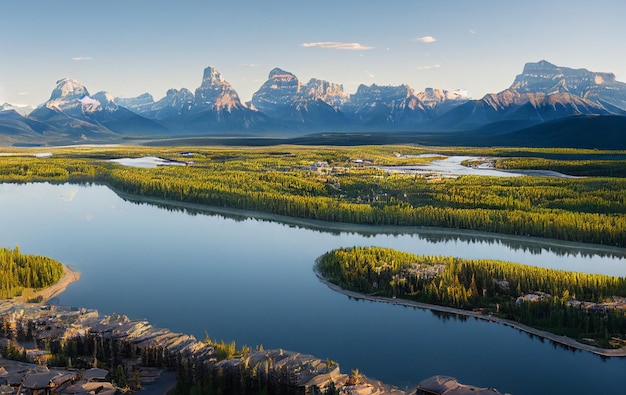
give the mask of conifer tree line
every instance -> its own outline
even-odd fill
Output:
[[[454,179],[428,179],[422,176],[384,172],[374,166],[356,167],[350,160],[358,154],[369,155],[376,164],[407,164],[411,159],[396,158],[390,152],[383,156],[383,148],[342,149],[338,148],[293,149],[289,151],[275,151],[268,149],[211,149],[197,150],[192,166],[167,166],[150,169],[126,167],[103,160],[100,153],[88,157],[18,158],[14,157],[0,158],[0,182],[31,182],[35,181],[103,183],[120,192],[170,201],[249,210],[307,219],[375,225],[431,226],[550,238],[622,247],[626,245],[626,177],[589,177],[572,179],[548,177],[515,177],[511,178],[464,176]],[[323,160],[332,171],[312,171],[310,165]],[[186,160],[171,148],[167,153],[171,159]],[[137,148],[138,152],[159,156],[157,152]],[[133,150],[126,148],[115,155],[130,154]],[[422,163],[424,158],[413,159]]]
[[[421,256],[382,247],[354,247],[334,250],[323,255],[316,261],[316,270],[327,280],[345,289],[365,294],[413,300],[426,303],[470,310],[480,308],[499,316],[556,333],[578,338],[593,338],[597,345],[610,347],[612,338],[626,340],[626,309],[601,309],[597,312],[569,303],[574,300],[590,302],[605,302],[615,296],[626,297],[626,278],[550,269],[492,260],[474,260],[445,256]],[[540,292],[544,297],[538,302],[520,302],[519,297]]]
[[[14,249],[6,248],[0,248],[0,299],[7,299],[22,295],[24,289],[29,288],[38,290],[54,284],[60,280],[63,275],[64,271],[63,267],[61,263],[48,257],[36,255],[23,255],[20,251],[17,245]]]

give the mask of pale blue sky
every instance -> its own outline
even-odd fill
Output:
[[[531,0],[517,1],[495,0],[389,0],[243,1],[77,0],[0,0],[0,102],[37,105],[47,100],[58,79],[68,77],[81,81],[92,94],[103,89],[116,96],[131,97],[149,91],[158,101],[168,89],[185,87],[193,91],[200,83],[203,69],[209,65],[216,66],[246,102],[262,84],[271,69],[277,67],[290,71],[304,82],[314,77],[342,84],[348,93],[354,93],[359,83],[393,85],[406,83],[418,90],[430,87],[449,89],[465,88],[474,99],[507,88],[526,63],[544,59],[561,66],[614,72],[619,80],[626,81],[626,0]]]

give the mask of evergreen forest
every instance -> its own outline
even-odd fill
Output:
[[[123,195],[174,204],[195,204],[248,210],[297,218],[371,225],[430,226],[550,238],[620,247],[626,247],[626,181],[623,160],[600,159],[611,155],[621,158],[625,154],[601,151],[553,150],[461,149],[443,148],[437,151],[411,146],[329,147],[278,146],[261,148],[203,147],[186,148],[138,147],[77,147],[56,149],[51,157],[34,157],[32,151],[15,149],[0,158],[0,182],[63,182],[104,184]],[[555,163],[566,169],[594,168],[594,176],[567,178],[529,176],[517,177],[492,177],[469,175],[454,177],[429,176],[386,171],[381,166],[414,165],[440,159],[446,155],[470,153],[488,155],[516,155],[507,162],[495,161],[498,167],[553,168]],[[161,166],[154,168],[137,168],[114,163],[111,158],[154,156],[184,163],[188,166]],[[571,157],[586,157],[582,165],[575,165]],[[420,154],[436,152],[441,156],[422,158]]]
[[[36,255],[25,255],[21,253],[17,245],[14,249],[6,248],[0,248],[0,299],[7,299],[22,295],[26,289],[34,289],[39,290],[54,284],[60,280],[63,275],[64,271],[63,267],[61,263],[48,257]]]
[[[626,339],[626,278],[564,271],[491,260],[473,260],[442,256],[420,256],[387,248],[373,247],[354,247],[334,250],[323,255],[316,261],[316,270],[324,279],[345,289],[363,294],[411,300],[425,303],[481,312],[521,323],[557,334],[564,335],[604,348],[623,347]]]

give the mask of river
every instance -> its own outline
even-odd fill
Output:
[[[399,306],[355,300],[333,291],[317,280],[312,268],[316,258],[330,249],[358,245],[377,245],[422,254],[439,254],[475,258],[498,259],[554,268],[626,276],[626,250],[548,241],[415,228],[375,228],[335,225],[329,230],[321,223],[317,228],[252,218],[242,215],[221,215],[171,209],[126,201],[102,185],[1,184],[0,193],[0,246],[13,247],[18,243],[22,252],[50,256],[81,272],[81,278],[56,299],[57,303],[98,309],[103,315],[115,312],[149,320],[154,325],[203,338],[206,331],[214,339],[234,340],[238,343],[298,351],[338,361],[345,373],[357,367],[362,373],[404,389],[433,374],[446,374],[472,385],[492,387],[514,394],[591,393],[622,393],[626,387],[626,358],[605,359],[586,352],[569,350],[513,329],[482,321]]]

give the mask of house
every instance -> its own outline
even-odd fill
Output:
[[[458,383],[455,378],[447,376],[442,376],[436,375],[421,381],[418,385],[415,394],[418,395],[496,395],[502,395],[500,392],[492,388],[481,388]]]
[[[103,382],[108,381],[107,379],[109,376],[109,371],[104,369],[96,368],[93,368],[86,370],[83,372],[83,376],[87,381],[92,382]]]
[[[52,371],[48,372],[44,372],[27,375],[22,382],[22,388],[30,391],[33,395],[44,394],[49,395],[52,391],[55,388],[76,379],[76,375],[69,372]]]
[[[114,395],[116,392],[116,388],[112,383],[108,382],[85,382],[83,379],[70,385],[65,388],[61,389],[58,393],[62,395]]]

